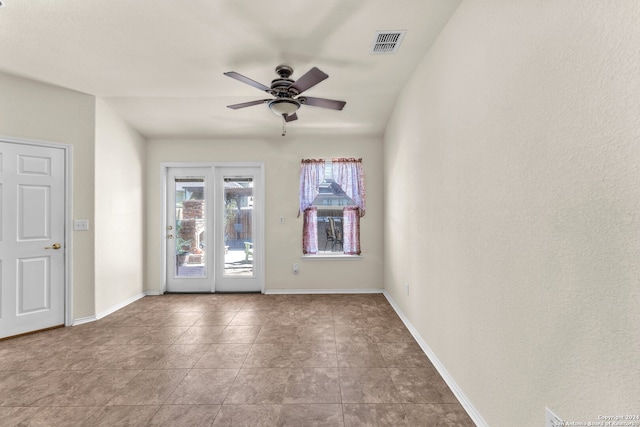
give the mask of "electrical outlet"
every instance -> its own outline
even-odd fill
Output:
[[[284,224],[285,222],[285,218],[284,216],[280,216],[279,218],[279,222],[280,224]]]
[[[560,427],[565,425],[563,421],[548,408],[545,408],[545,427]]]
[[[408,282],[405,282],[404,287],[405,285],[405,292],[408,297],[410,293],[410,287]]]

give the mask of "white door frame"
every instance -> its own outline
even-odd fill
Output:
[[[161,184],[160,188],[161,194],[161,207],[160,205],[161,218],[159,234],[161,244],[160,259],[161,294],[167,291],[167,243],[166,245],[167,231],[166,227],[167,221],[167,181],[169,168],[211,168],[214,176],[217,168],[259,168],[260,181],[258,190],[262,195],[263,201],[259,205],[255,217],[256,226],[261,234],[261,236],[254,246],[254,255],[262,257],[260,262],[254,262],[254,268],[255,272],[262,280],[260,292],[265,293],[264,254],[264,220],[265,200],[264,181],[265,175],[263,162],[161,162]],[[210,262],[209,266],[212,276],[211,280],[215,282],[215,262]],[[216,242],[219,236],[215,235],[217,227],[213,227],[212,242]],[[216,193],[213,197],[217,197]]]
[[[73,260],[72,209],[73,203],[72,196],[72,169],[73,145],[19,138],[9,137],[0,135],[0,141],[10,143],[34,146],[47,147],[64,150],[64,177],[65,181],[64,186],[64,233],[65,243],[62,249],[64,258],[64,314],[65,326],[70,326],[74,323],[73,312]]]

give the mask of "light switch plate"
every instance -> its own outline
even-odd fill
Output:
[[[74,220],[74,231],[88,231],[89,229],[89,220]]]

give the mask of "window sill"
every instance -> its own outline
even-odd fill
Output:
[[[334,260],[339,261],[358,261],[362,259],[362,255],[347,255],[340,253],[333,254],[329,253],[318,253],[320,254],[302,255],[301,258],[306,261]]]

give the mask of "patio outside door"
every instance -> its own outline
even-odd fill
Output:
[[[213,288],[212,277],[210,265],[211,254],[207,247],[211,228],[209,217],[212,213],[210,192],[211,168],[169,168],[168,174],[167,197],[167,224],[166,228],[167,254],[167,292],[211,292]]]
[[[261,214],[263,203],[260,168],[242,167],[218,167],[216,171],[216,184],[217,188],[216,203],[216,212],[219,218],[216,222],[217,234],[220,238],[217,242],[220,256],[216,257],[216,291],[223,292],[254,292],[261,291],[263,287],[262,268],[263,257],[262,242],[262,225]]]
[[[262,257],[262,193],[261,189],[262,173],[261,167],[214,166],[208,167],[171,167],[167,169],[166,273],[166,291],[173,292],[256,292],[263,290]]]

